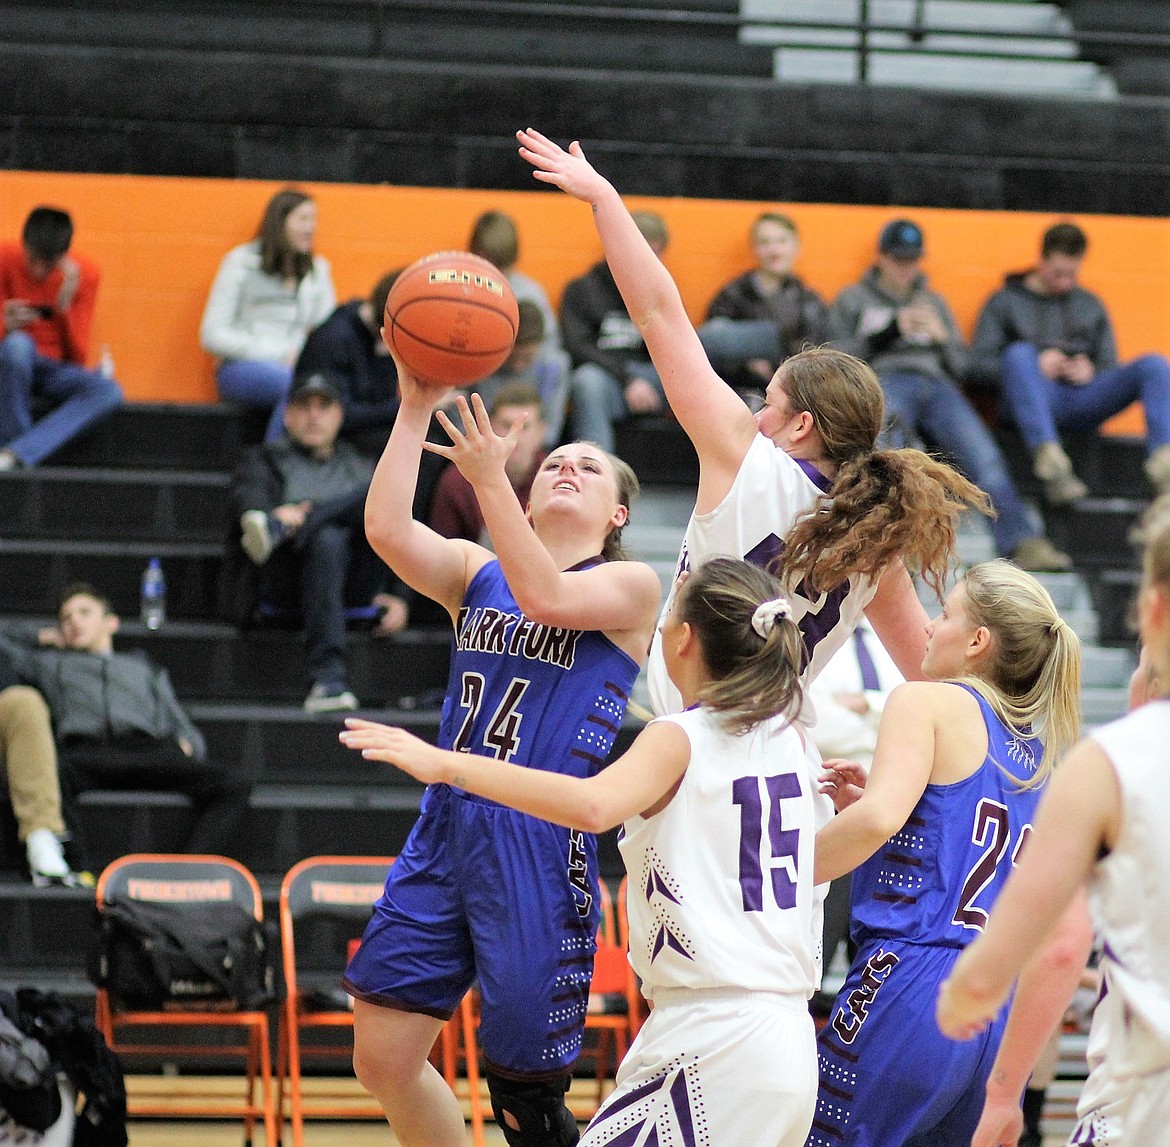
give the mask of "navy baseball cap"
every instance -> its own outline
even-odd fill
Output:
[[[921,257],[924,249],[923,233],[918,225],[907,219],[895,219],[885,225],[880,234],[878,244],[879,251],[897,259],[912,259]]]

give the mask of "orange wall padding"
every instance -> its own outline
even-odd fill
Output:
[[[197,330],[208,288],[225,250],[252,237],[267,199],[282,184],[256,181],[20,172],[0,175],[0,236],[16,239],[28,210],[41,203],[69,209],[76,224],[75,247],[95,258],[104,270],[90,356],[95,362],[102,344],[110,346],[126,395],[137,400],[214,401],[212,362],[198,345]],[[880,226],[896,214],[908,214],[922,224],[927,240],[925,266],[933,286],[946,296],[969,337],[980,305],[1008,270],[1026,269],[1035,257],[1040,234],[1056,216],[1027,213],[630,197],[629,204],[661,211],[672,233],[665,261],[677,280],[692,318],[700,320],[712,295],[730,277],[751,265],[746,230],[760,210],[779,209],[795,218],[804,244],[798,272],[829,300],[869,266]],[[500,192],[338,184],[302,184],[319,202],[318,250],[331,261],[339,300],[364,295],[383,273],[435,250],[465,247],[473,219],[485,209],[502,209],[518,219],[521,237],[520,268],[545,285],[555,305],[566,282],[602,257],[587,207],[556,191]],[[1170,354],[1170,221],[1145,217],[1077,216],[1091,239],[1082,281],[1107,300],[1123,359],[1151,350]],[[1142,433],[1141,413],[1131,409],[1109,426],[1116,431]]]

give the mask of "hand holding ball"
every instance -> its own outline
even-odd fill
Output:
[[[518,303],[504,275],[485,259],[465,252],[439,252],[416,261],[397,278],[387,298],[382,334],[384,341],[422,385],[443,389],[470,385],[490,375],[502,365],[512,351],[518,323]]]

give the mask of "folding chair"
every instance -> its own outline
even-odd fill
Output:
[[[339,984],[350,950],[368,923],[371,907],[382,892],[393,857],[317,856],[299,861],[283,878],[280,895],[280,917],[286,998],[281,1010],[278,1049],[279,1105],[282,1117],[287,1108],[292,1126],[294,1147],[302,1147],[305,1118],[385,1118],[382,1109],[364,1093],[322,1085],[305,1095],[303,1072],[306,1056],[345,1063],[347,1076],[352,1058],[353,1006]],[[443,1029],[434,1054],[449,1086],[455,1091],[460,1046],[471,1021],[470,1001],[465,999],[459,1014]],[[473,1135],[477,1145],[482,1144],[483,1115],[479,1097],[478,1065],[473,1054],[467,1058]],[[303,1041],[304,1033],[321,1031],[333,1039]]]
[[[219,1095],[193,1098],[190,1091],[135,1097],[127,1105],[130,1115],[178,1117],[243,1116],[246,1142],[250,1144],[256,1118],[262,1117],[267,1147],[278,1147],[275,1093],[271,1071],[268,1016],[263,1010],[242,1010],[230,1002],[200,1007],[169,1001],[164,1010],[134,1010],[121,1008],[104,987],[97,988],[94,1022],[117,1055],[139,1054],[242,1059],[245,1067],[244,1095],[235,1098]],[[208,903],[234,901],[260,921],[263,917],[261,893],[255,877],[239,862],[219,855],[129,854],[110,863],[101,873],[95,894],[99,910],[111,898],[181,905],[196,914]],[[164,1029],[173,1043],[125,1043],[118,1035],[127,1028],[149,1028]],[[223,1043],[209,1037],[226,1029],[242,1033],[243,1043]]]

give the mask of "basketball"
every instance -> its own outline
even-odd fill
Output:
[[[497,370],[512,352],[518,321],[518,305],[512,290],[504,275],[485,259],[465,252],[451,251],[427,255],[404,270],[391,287],[384,314],[383,339],[422,384],[443,389],[475,383]]]

